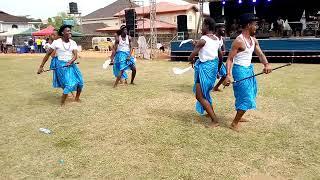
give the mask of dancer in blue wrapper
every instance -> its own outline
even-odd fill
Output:
[[[239,35],[233,43],[232,47],[227,60],[227,76],[224,82],[224,85],[229,86],[231,82],[231,70],[232,64],[234,64],[232,70],[233,79],[236,81],[254,75],[253,65],[251,64],[252,56],[253,51],[258,56],[260,61],[264,66],[263,72],[267,74],[272,72],[271,67],[261,49],[258,42],[254,37],[256,30],[256,17],[252,14],[245,14],[240,16],[240,20],[242,28],[242,34]],[[256,108],[257,82],[255,77],[254,77],[238,82],[234,83],[233,87],[235,99],[235,106],[237,113],[230,127],[232,130],[239,131],[239,122],[244,122],[243,116],[247,110],[254,109]]]
[[[57,59],[54,59],[50,66],[55,68],[56,84],[52,84],[58,88],[63,88],[63,94],[61,100],[61,105],[64,105],[68,94],[74,91],[77,91],[75,99],[76,102],[80,102],[80,95],[84,84],[81,72],[75,63],[73,62],[78,59],[77,46],[76,42],[71,39],[71,26],[67,25],[62,25],[59,30],[58,34],[61,38],[54,40],[44,58],[38,70],[38,74],[43,73],[43,67],[50,56],[55,50],[56,52]]]
[[[131,38],[127,33],[127,29],[125,25],[122,25],[117,33],[118,36],[116,36],[115,44],[112,52],[111,59],[111,64],[113,64],[113,71],[114,75],[116,78],[116,80],[114,84],[114,89],[118,84],[121,79],[125,79],[125,82],[128,77],[125,71],[129,69],[132,69],[131,84],[134,84],[134,80],[136,75],[136,67],[134,58],[132,55]]]
[[[219,82],[216,84],[213,90],[216,91],[222,91],[219,88],[219,87],[224,81],[227,74],[226,69],[226,68],[223,62],[223,58],[221,58],[219,62],[218,80],[220,78]],[[224,44],[225,29],[224,25],[219,25],[218,27],[217,25],[216,35],[219,40],[219,46],[221,50],[223,56],[224,54],[225,56],[225,42]]]
[[[196,96],[197,101],[196,104],[196,111],[201,114],[204,114],[204,111],[206,111],[210,117],[212,121],[209,127],[215,127],[219,126],[218,121],[213,109],[212,104],[212,99],[210,93],[214,86],[215,81],[217,77],[218,69],[219,57],[221,57],[221,52],[219,49],[219,40],[214,34],[215,22],[212,18],[208,17],[203,20],[202,32],[203,36],[201,38],[196,44],[194,49],[189,58],[189,60],[194,68],[195,73],[194,74],[194,85],[193,90]],[[194,59],[197,54],[199,55],[199,59],[197,60]]]
[[[53,86],[55,88],[63,88],[58,79],[58,73],[57,71],[53,71],[52,87]],[[46,52],[48,52],[49,49],[54,40],[56,40],[60,38],[58,34],[58,30],[54,29],[52,34],[50,36],[48,44],[50,44],[48,48],[46,48]],[[52,60],[51,58],[50,69],[55,69],[57,64],[58,56],[57,58],[56,50],[54,50],[51,54]],[[69,95],[70,98],[75,98],[75,97],[72,91]]]

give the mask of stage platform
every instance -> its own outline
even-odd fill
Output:
[[[320,63],[320,38],[273,38],[268,39],[258,39],[261,48],[264,52],[268,58],[269,62],[285,63],[289,62],[302,63]],[[182,61],[187,61],[188,56],[189,56],[193,49],[192,42],[189,42],[179,47],[181,41],[171,41],[171,60]],[[233,39],[226,39],[226,47],[227,53],[223,60],[226,60],[227,55],[229,50],[230,50]],[[253,61],[258,61],[257,57],[254,55]]]

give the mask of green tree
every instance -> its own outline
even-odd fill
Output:
[[[75,23],[73,29],[74,31],[78,31],[79,32],[81,28],[80,27],[78,23],[77,25],[77,20],[76,18],[71,16],[64,12],[61,12],[57,14],[57,16],[50,18],[48,18],[48,25],[51,25],[57,29],[61,27],[63,24],[63,20],[74,20]]]

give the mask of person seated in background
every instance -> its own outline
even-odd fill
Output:
[[[284,20],[280,17],[278,17],[277,22],[277,27],[276,32],[277,36],[282,37],[283,36],[284,24]]]
[[[315,36],[318,37],[320,37],[320,12],[318,12],[316,16],[316,20],[317,20],[315,28],[316,28],[316,32]]]
[[[260,24],[260,28],[259,28],[262,32],[262,33],[266,34],[264,33],[268,33],[269,29],[269,25],[266,21],[265,19],[262,19]]]
[[[159,41],[157,44],[157,49],[158,49],[163,52],[165,51],[164,47]]]
[[[235,35],[237,32],[239,28],[239,24],[238,26],[237,21],[236,19],[233,19],[233,22],[230,27],[230,36]]]

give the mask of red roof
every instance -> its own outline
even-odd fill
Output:
[[[47,36],[52,34],[54,30],[54,27],[50,25],[51,26],[49,26],[46,28],[36,32],[32,33],[32,36]]]
[[[192,4],[184,5],[180,5],[172,3],[166,2],[161,2],[156,4],[156,13],[164,13],[181,11],[185,11],[189,10],[193,8],[196,10],[194,11],[198,11],[198,9],[196,5]],[[135,10],[137,15],[145,14],[149,14],[150,12],[150,6],[146,6],[142,7],[136,7]],[[122,10],[114,15],[115,16],[124,16],[125,12],[126,11]],[[130,8],[125,8],[128,9]]]
[[[172,24],[156,20],[158,21],[155,22],[156,26],[156,29],[162,30],[165,29],[169,29],[174,30],[178,27],[177,26]],[[150,29],[150,19],[144,18],[143,20],[138,20],[137,23],[137,29],[138,31],[143,29],[148,30]],[[97,29],[96,31],[98,32],[115,31],[119,30],[119,27],[104,27],[106,28]],[[143,21],[144,19],[144,28],[143,25]]]

